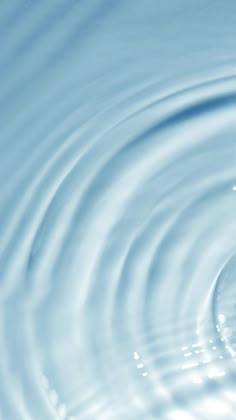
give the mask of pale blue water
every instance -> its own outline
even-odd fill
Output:
[[[107,0],[2,0],[0,4],[0,195],[0,420],[195,420],[236,419],[236,85],[236,2],[232,0],[117,1]]]

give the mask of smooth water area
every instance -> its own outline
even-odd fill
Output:
[[[41,0],[1,0],[0,5],[0,260],[0,420],[199,420],[236,419],[236,5],[235,0],[176,0],[167,2],[156,0]]]

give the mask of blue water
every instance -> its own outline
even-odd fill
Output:
[[[0,291],[0,420],[200,420],[236,420],[236,70],[236,2],[232,0],[117,1],[107,0],[2,0],[0,4]]]

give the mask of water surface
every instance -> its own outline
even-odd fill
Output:
[[[0,147],[0,420],[152,420],[228,420],[236,418],[236,183],[236,1],[177,0],[173,2],[121,0],[51,0],[3,0],[0,5],[0,122],[1,126]]]

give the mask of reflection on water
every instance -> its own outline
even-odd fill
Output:
[[[236,355],[236,335],[235,337],[236,329],[236,289],[235,285],[236,265],[236,257],[232,256],[223,269],[220,274],[217,281],[217,285],[215,291],[214,301],[216,321],[217,323],[216,328],[218,332],[225,344],[225,347],[234,358]]]
[[[172,3],[149,0],[145,2],[96,0],[84,2],[71,0],[48,1],[14,0],[0,4],[1,55],[0,60],[1,94],[0,179],[1,185],[0,240],[0,419],[7,420],[95,420],[195,420],[235,419],[236,407],[236,288],[233,283],[236,272],[236,168],[235,117],[236,113],[235,40],[236,2],[177,0]]]

